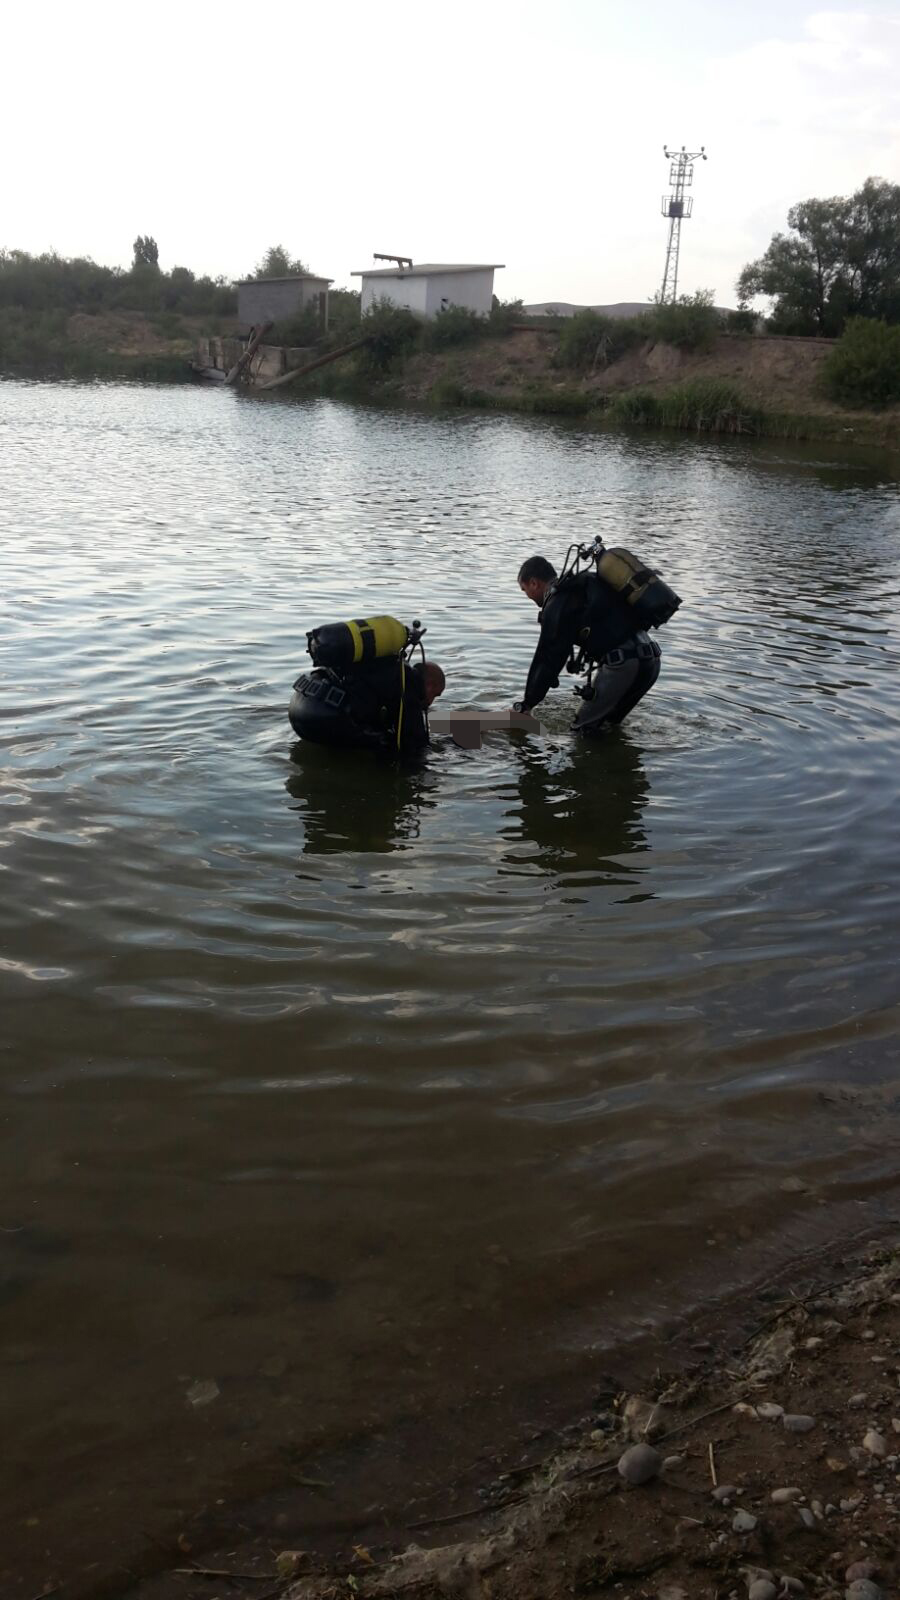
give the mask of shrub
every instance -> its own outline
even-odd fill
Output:
[[[712,291],[700,290],[693,295],[681,296],[677,302],[656,303],[641,320],[645,323],[650,336],[657,340],[680,348],[693,350],[711,347],[721,326],[721,318],[713,303]]]
[[[629,349],[655,335],[646,315],[628,318],[613,318],[586,309],[560,324],[560,335],[556,359],[557,364],[583,373],[592,371],[597,363],[605,365],[618,359]]]
[[[561,327],[558,349],[558,361],[560,365],[582,372],[590,370],[603,343],[610,340],[612,332],[612,319],[589,310],[585,310],[566,320]]]
[[[725,315],[725,325],[729,332],[752,334],[756,332],[761,319],[757,313],[746,307],[742,307],[736,310],[730,311]]]
[[[368,337],[369,343],[357,358],[359,371],[365,375],[378,377],[385,374],[411,351],[420,340],[422,325],[410,311],[396,307],[387,301],[376,301],[363,318],[360,333]]]
[[[471,342],[484,336],[488,329],[488,321],[476,313],[463,307],[451,305],[426,324],[423,333],[423,343],[425,348],[435,351],[439,351]]]
[[[825,360],[823,367],[823,380],[827,393],[839,402],[856,407],[879,407],[900,401],[900,324],[889,324],[881,320],[854,318],[848,323],[842,336]]]
[[[523,303],[521,299],[503,302],[495,294],[492,298],[492,308],[488,319],[491,332],[505,334],[509,333],[515,325],[522,322],[524,314],[523,309]]]
[[[322,336],[322,328],[318,305],[309,304],[290,317],[273,325],[266,334],[264,340],[265,344],[299,347],[313,346]]]
[[[331,290],[329,294],[329,340],[338,345],[348,342],[360,334],[361,310],[361,297],[359,291],[342,288]]]

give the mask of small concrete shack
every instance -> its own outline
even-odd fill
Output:
[[[322,328],[328,328],[328,291],[332,280],[310,274],[299,274],[294,276],[249,279],[238,282],[238,318],[243,333],[266,322],[284,322],[299,314],[312,304],[318,310]]]
[[[452,305],[463,307],[480,315],[488,316],[492,308],[494,272],[502,268],[502,264],[426,264],[403,267],[376,268],[356,271],[350,275],[361,278],[361,311],[363,315],[379,301],[387,301],[395,306],[408,309],[422,318],[431,319]]]

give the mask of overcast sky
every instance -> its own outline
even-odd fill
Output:
[[[761,252],[794,200],[850,191],[870,175],[900,180],[900,5],[894,0],[820,11],[796,0],[759,0],[740,6],[721,0],[557,0],[549,6],[525,0],[370,0],[316,5],[277,0],[261,5],[195,0],[139,6],[51,2],[6,10],[3,33],[5,67],[0,119],[5,170],[0,198],[0,246],[89,255],[101,263],[128,265],[136,232],[155,235],[162,264],[239,278],[250,271],[268,244],[280,241],[340,286],[377,251],[402,251],[421,261],[504,261],[495,286],[501,297],[599,302],[651,298],[661,279],[666,235],[658,204],[668,182],[662,144],[707,145],[709,161],[696,170],[694,218],[684,228],[681,289],[710,288],[728,305],[740,266]]]

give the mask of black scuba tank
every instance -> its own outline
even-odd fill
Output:
[[[342,672],[351,667],[392,655],[400,655],[414,637],[406,626],[391,616],[384,615],[322,626],[307,633],[307,647],[315,665]]]

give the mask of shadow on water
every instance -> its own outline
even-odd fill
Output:
[[[503,836],[513,846],[505,853],[503,872],[516,873],[538,869],[555,877],[562,886],[631,885],[642,868],[638,856],[648,848],[642,817],[651,790],[639,750],[624,731],[616,728],[601,740],[590,741],[574,737],[546,753],[529,742],[517,749],[517,800],[508,813]],[[652,898],[649,894],[633,894],[626,898],[637,900]]]
[[[419,837],[425,786],[425,767],[421,764],[400,766],[374,757],[370,751],[340,751],[298,740],[289,753],[292,769],[285,786],[294,801],[304,829],[303,855],[339,855],[345,853],[390,853],[404,848]]]

